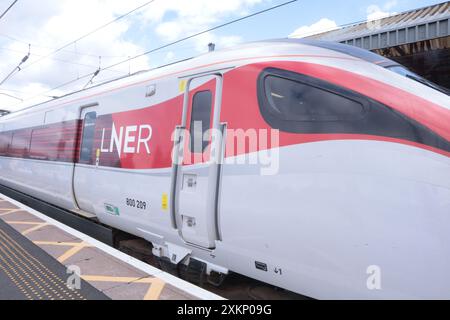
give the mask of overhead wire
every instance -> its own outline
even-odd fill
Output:
[[[0,20],[7,14],[18,1],[19,0],[14,0],[10,5],[0,16]]]
[[[0,82],[0,86],[2,85],[13,76],[13,75],[21,70],[21,66],[28,60],[31,54],[31,46],[30,44],[28,54],[22,58],[22,59],[18,65]]]
[[[5,79],[0,82],[0,86],[10,79],[13,75],[30,67],[46,59],[68,47],[93,34],[99,31],[116,22],[121,20],[137,11],[138,11],[156,1],[157,0],[150,0],[137,7],[132,10],[127,12],[128,13],[123,14],[109,22],[100,26],[78,38],[66,44],[61,47],[54,50],[50,53],[36,60],[24,67],[20,67],[30,58],[30,54],[23,58],[23,59],[20,63]],[[17,0],[6,10],[8,11],[18,0]],[[98,71],[93,72],[97,74],[101,71],[97,70]],[[7,37],[13,40],[13,37]]]
[[[54,61],[55,61],[67,64],[92,68],[95,68],[95,66],[77,62],[58,58],[48,58],[50,59]],[[19,53],[25,53],[24,51],[18,50],[2,47],[0,47],[0,50],[2,50]],[[114,70],[109,70],[109,71],[117,73],[123,73],[122,71]],[[42,55],[34,53],[33,52],[33,56],[42,57],[44,56]],[[95,57],[98,59],[98,56]],[[124,57],[126,56],[122,56],[120,57]]]
[[[128,62],[150,54],[169,47],[185,41],[199,36],[222,28],[242,21],[277,9],[288,5],[296,2],[299,0],[291,0],[282,3],[256,12],[218,25],[207,29],[182,38],[177,40],[142,53],[110,65],[101,69],[101,71],[107,70]],[[85,79],[94,75],[100,71],[96,70],[97,71],[86,74],[80,77],[58,85],[46,91],[41,94],[36,95],[26,100],[27,101],[46,94],[51,92],[62,88],[74,83],[82,79]]]
[[[118,17],[102,25],[72,41],[54,50],[50,53],[39,59],[29,64],[21,70],[25,70],[45,59],[48,58],[57,53],[68,47],[77,43],[83,39],[88,37],[93,34],[107,27],[112,24],[117,22],[134,13],[140,10],[156,1],[157,0],[150,0],[126,13],[121,15]]]
[[[29,41],[21,40],[19,39],[6,34],[0,33],[0,37],[3,37],[10,40],[10,41],[25,44],[27,45],[30,44],[35,48],[40,48],[54,51],[58,49],[56,48],[42,45]],[[65,49],[67,50],[63,50],[59,51],[62,52],[72,54],[79,56],[85,56],[89,57],[98,58],[98,54],[80,52],[77,50],[71,50]],[[103,55],[104,58],[123,58],[127,57],[127,55]],[[42,57],[46,57],[43,55],[39,56]]]

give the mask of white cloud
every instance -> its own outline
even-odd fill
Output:
[[[4,48],[0,53],[0,79],[4,77],[22,58],[28,49],[27,41],[33,44],[31,48],[31,56],[28,62],[23,65],[24,70],[18,73],[13,77],[2,87],[22,91],[28,94],[16,94],[27,99],[60,84],[74,79],[78,76],[93,72],[99,67],[99,56],[102,56],[102,66],[110,65],[145,50],[126,38],[126,34],[132,24],[125,19],[113,24],[102,30],[52,56],[33,65],[31,64],[61,46],[89,32],[102,24],[112,20],[120,13],[126,12],[132,8],[130,2],[137,6],[138,1],[128,1],[126,7],[124,1],[101,0],[78,1],[72,0],[43,0],[39,1],[23,0],[17,4],[5,20],[0,22],[1,33],[22,39],[25,43],[11,41],[5,38],[0,38],[0,47]],[[111,71],[105,71],[100,74],[97,80],[110,78],[128,73],[129,65],[124,64]],[[53,92],[48,94],[56,95],[73,90],[80,89],[90,79],[86,78],[71,86],[67,86],[62,92]],[[133,71],[149,67],[149,59],[145,57],[132,62]],[[40,98],[29,102],[35,103],[47,97]],[[61,60],[73,62],[70,64],[61,62]],[[1,100],[5,105],[8,101]]]
[[[388,17],[390,16],[390,13],[388,12],[383,11],[379,6],[375,5],[370,5],[367,9],[367,20],[370,21],[376,20]]]
[[[377,5],[370,5],[367,9],[367,26],[368,28],[373,30],[377,30],[381,28],[381,19],[389,17],[396,14],[396,12],[389,11],[397,5],[397,1],[396,0],[392,0],[387,2],[381,8]]]
[[[20,88],[23,91],[5,91],[0,89],[0,109],[13,110],[17,107],[21,105],[20,97],[22,97],[24,92],[31,96],[35,96],[50,89],[51,88],[41,83],[30,83]],[[37,98],[32,102],[37,103],[49,100],[51,96],[42,95],[44,96],[35,97]],[[58,96],[63,94],[63,91],[57,90],[50,93],[54,96]]]
[[[194,41],[195,49],[198,52],[204,53],[208,51],[208,44],[213,42],[216,46],[216,50],[221,49],[232,47],[238,44],[243,42],[242,37],[238,36],[218,36],[213,33],[208,33],[201,35],[193,40]]]
[[[291,34],[288,36],[291,38],[302,38],[316,34],[332,30],[339,28],[338,27],[335,21],[326,18],[322,18],[317,22],[309,26],[303,26],[297,29]]]
[[[390,10],[397,6],[398,5],[398,1],[396,0],[391,0],[387,2],[386,2],[383,7],[385,11],[386,10]]]
[[[381,19],[391,16],[396,14],[396,12],[391,12],[390,10],[397,6],[397,0],[391,0],[387,2],[381,7],[377,5],[370,5],[367,9],[367,20],[370,21]]]
[[[165,56],[164,61],[166,63],[170,63],[175,60],[176,55],[173,51],[169,51]]]
[[[32,55],[22,71],[9,80],[0,90],[5,88],[20,91],[17,95],[26,99],[82,75],[95,71],[99,64],[99,56],[102,56],[102,66],[106,66],[143,52],[149,49],[149,42],[155,40],[160,45],[206,29],[226,19],[245,14],[255,5],[270,0],[232,0],[222,1],[200,0],[158,0],[132,15],[119,21],[52,56],[52,59],[46,59],[30,67],[26,66],[48,54],[53,50],[79,37],[124,13],[143,4],[147,0],[39,0],[21,0],[8,15],[7,19],[0,20],[0,81],[16,65],[27,51],[29,42],[34,44],[31,49]],[[206,52],[208,43],[215,42],[218,48],[226,47],[243,41],[240,36],[209,33],[187,42],[198,52]],[[145,56],[129,63],[125,63],[110,70],[101,72],[94,83],[130,72],[150,68],[152,57]],[[51,92],[50,95],[57,95],[81,88],[88,82],[88,78],[79,81],[73,85],[65,87],[59,92]],[[0,95],[0,109],[5,105],[15,107],[17,100]],[[174,52],[161,55],[161,62],[172,61],[179,55]],[[7,38],[4,35],[22,40],[20,43]],[[64,63],[60,60],[69,61],[73,64]]]
[[[168,42],[177,40],[183,37],[194,34],[209,28],[223,19],[229,16],[243,15],[247,13],[249,8],[264,1],[265,0],[232,0],[222,1],[200,0],[190,0],[188,6],[184,0],[167,0],[160,8],[158,14],[150,13],[152,19],[161,19],[167,12],[176,16],[168,21],[162,21],[156,25],[156,32],[158,36]],[[213,42],[219,47],[228,46],[233,45],[242,41],[241,37],[235,36],[227,36],[223,37],[217,36],[213,33],[209,33],[193,39],[198,52],[206,52],[208,43]]]
[[[327,18],[322,18],[317,22],[311,25],[307,26],[303,26],[297,29],[291,34],[288,36],[291,38],[302,38],[329,31],[334,30],[339,28],[335,21]],[[397,0],[389,0],[380,7],[379,5],[370,5],[367,9],[367,20],[370,21],[376,20],[391,16],[396,14],[396,12],[390,11],[398,5]],[[378,24],[370,23],[368,27],[376,28]]]
[[[14,98],[13,99],[14,93],[12,92],[0,92],[0,110],[10,110],[10,108],[20,104],[22,102]],[[7,95],[12,95],[10,96]]]

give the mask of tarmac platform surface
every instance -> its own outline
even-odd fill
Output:
[[[67,268],[60,263],[47,253],[4,222],[0,220],[0,300],[7,300],[103,300],[110,299],[105,295],[82,279],[80,289],[70,290],[67,284]]]
[[[195,300],[199,299],[218,300],[223,298],[164,272],[129,256],[60,223],[12,199],[0,194],[0,300],[103,300],[107,299],[120,300]]]

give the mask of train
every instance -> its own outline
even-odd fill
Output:
[[[200,265],[207,276],[218,283],[230,273],[237,273],[262,282],[316,299],[450,299],[450,107],[448,92],[393,61],[365,50],[342,44],[302,39],[277,39],[243,44],[101,84],[8,114],[0,118],[0,184],[61,208],[146,240],[153,246],[153,255],[174,266]]]

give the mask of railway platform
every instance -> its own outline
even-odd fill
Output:
[[[0,300],[165,300],[217,300],[221,297],[184,281],[125,254],[76,230],[71,228],[0,193]]]

